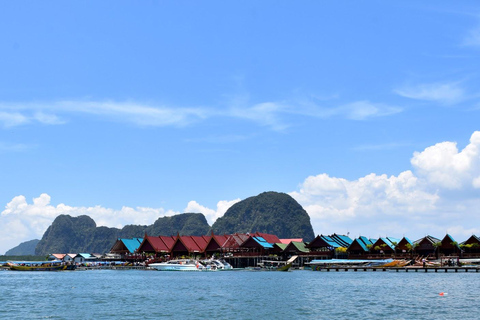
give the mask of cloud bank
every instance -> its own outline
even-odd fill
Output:
[[[427,233],[440,238],[448,232],[458,241],[466,240],[471,234],[480,234],[480,130],[472,134],[469,144],[460,151],[455,142],[441,142],[414,153],[411,159],[411,169],[394,176],[380,175],[373,173],[352,181],[336,177],[332,177],[325,173],[307,177],[296,190],[290,193],[309,213],[316,234],[343,233],[355,237],[361,234],[369,237],[388,236],[400,238],[405,235],[416,240]],[[12,198],[0,215],[1,253],[17,245],[21,242],[41,237],[56,216],[63,214],[75,216],[87,214],[92,217],[99,226],[120,227],[129,224],[150,224],[160,217],[181,213],[161,208],[127,207],[117,210],[99,206],[89,207],[73,207],[63,204],[53,206],[49,195],[43,194],[29,203],[23,195]],[[210,225],[240,199],[219,201],[216,209],[210,209],[193,200],[188,203],[184,212],[197,212],[204,213]]]
[[[411,160],[412,170],[405,171],[396,176],[371,174],[353,181],[322,174],[308,177],[292,195],[310,214],[316,233],[349,233],[355,237],[361,234],[371,237],[387,236],[400,237],[406,235],[412,238],[421,237],[428,233],[438,237],[444,236],[446,232],[450,233],[461,242],[473,233],[480,233],[480,217],[478,213],[480,202],[480,130],[472,134],[470,142],[463,150],[459,151],[455,142],[442,142],[427,148],[421,152],[415,152]]]
[[[56,206],[51,205],[51,197],[47,194],[42,194],[38,197],[33,199],[33,203],[28,203],[24,195],[14,197],[6,206],[4,210],[0,213],[0,233],[2,236],[2,241],[0,244],[0,254],[4,254],[8,250],[16,246],[22,242],[34,239],[40,239],[56,217],[62,214],[73,216],[88,215],[96,222],[97,226],[103,226],[121,228],[126,225],[130,224],[141,225],[149,225],[154,223],[159,217],[176,215],[182,213],[181,212],[159,208],[135,207],[137,208],[123,207],[119,210],[99,206],[87,207],[74,207],[63,204],[59,204]],[[229,207],[239,201],[240,199],[229,201],[219,201],[216,210],[210,209],[203,206],[194,201],[189,202],[187,206],[183,212],[188,212],[203,213],[210,225],[227,211]]]

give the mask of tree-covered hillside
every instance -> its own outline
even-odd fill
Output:
[[[252,232],[260,232],[274,234],[281,238],[302,238],[306,241],[311,241],[314,237],[313,229],[307,212],[290,196],[284,193],[270,192],[266,192],[253,197],[251,197],[237,203],[227,210],[224,216],[220,218],[213,224],[212,228],[216,234],[228,234],[237,232],[241,233]]]
[[[205,235],[211,229],[202,213],[185,213],[169,217],[163,217],[158,219],[153,225],[145,226],[128,225],[121,229],[104,227],[97,227],[95,221],[88,216],[72,217],[68,215],[62,215],[58,216],[44,234],[42,238],[35,248],[35,255],[45,255],[53,253],[104,253],[109,251],[118,238],[124,238],[143,237],[146,231],[149,235],[175,235],[178,233],[181,235]]]
[[[36,239],[24,242],[13,248],[9,250],[4,254],[7,256],[23,256],[34,255],[35,253],[35,249],[40,240]]]

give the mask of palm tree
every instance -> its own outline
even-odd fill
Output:
[[[440,249],[441,245],[442,247],[442,242],[435,242],[432,244],[435,250],[436,255],[437,259],[439,257]]]
[[[458,245],[458,242],[456,241],[454,241],[450,243],[453,247],[454,253],[455,254],[456,253],[456,249]]]
[[[414,244],[407,243],[406,246],[407,249],[410,253],[411,251],[411,257],[413,260],[413,254],[415,250],[418,245],[418,243],[414,243]]]

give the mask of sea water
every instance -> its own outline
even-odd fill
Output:
[[[211,272],[168,272],[137,270],[93,270],[95,271],[29,272],[0,271],[0,317],[6,319],[155,319],[163,318],[174,319],[420,319],[478,319],[480,308],[478,301],[478,291],[480,287],[480,273],[462,273],[348,272],[318,272],[308,271],[270,272],[239,271]]]

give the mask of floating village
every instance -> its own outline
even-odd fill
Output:
[[[143,238],[119,239],[112,245],[110,252],[105,254],[85,253],[51,253],[47,261],[36,262],[20,261],[9,261],[2,266],[3,270],[33,271],[89,270],[102,269],[138,269],[168,271],[220,271],[235,270],[258,271],[287,271],[297,269],[319,271],[363,271],[448,272],[469,271],[476,272],[480,271],[480,238],[474,235],[459,244],[448,233],[442,240],[429,235],[414,241],[406,237],[399,239],[388,237],[372,239],[363,236],[353,239],[348,236],[336,234],[328,235],[319,235],[310,242],[305,242],[301,239],[280,239],[275,235],[263,233],[238,233],[227,235],[212,234],[205,236],[150,236],[146,234]]]

